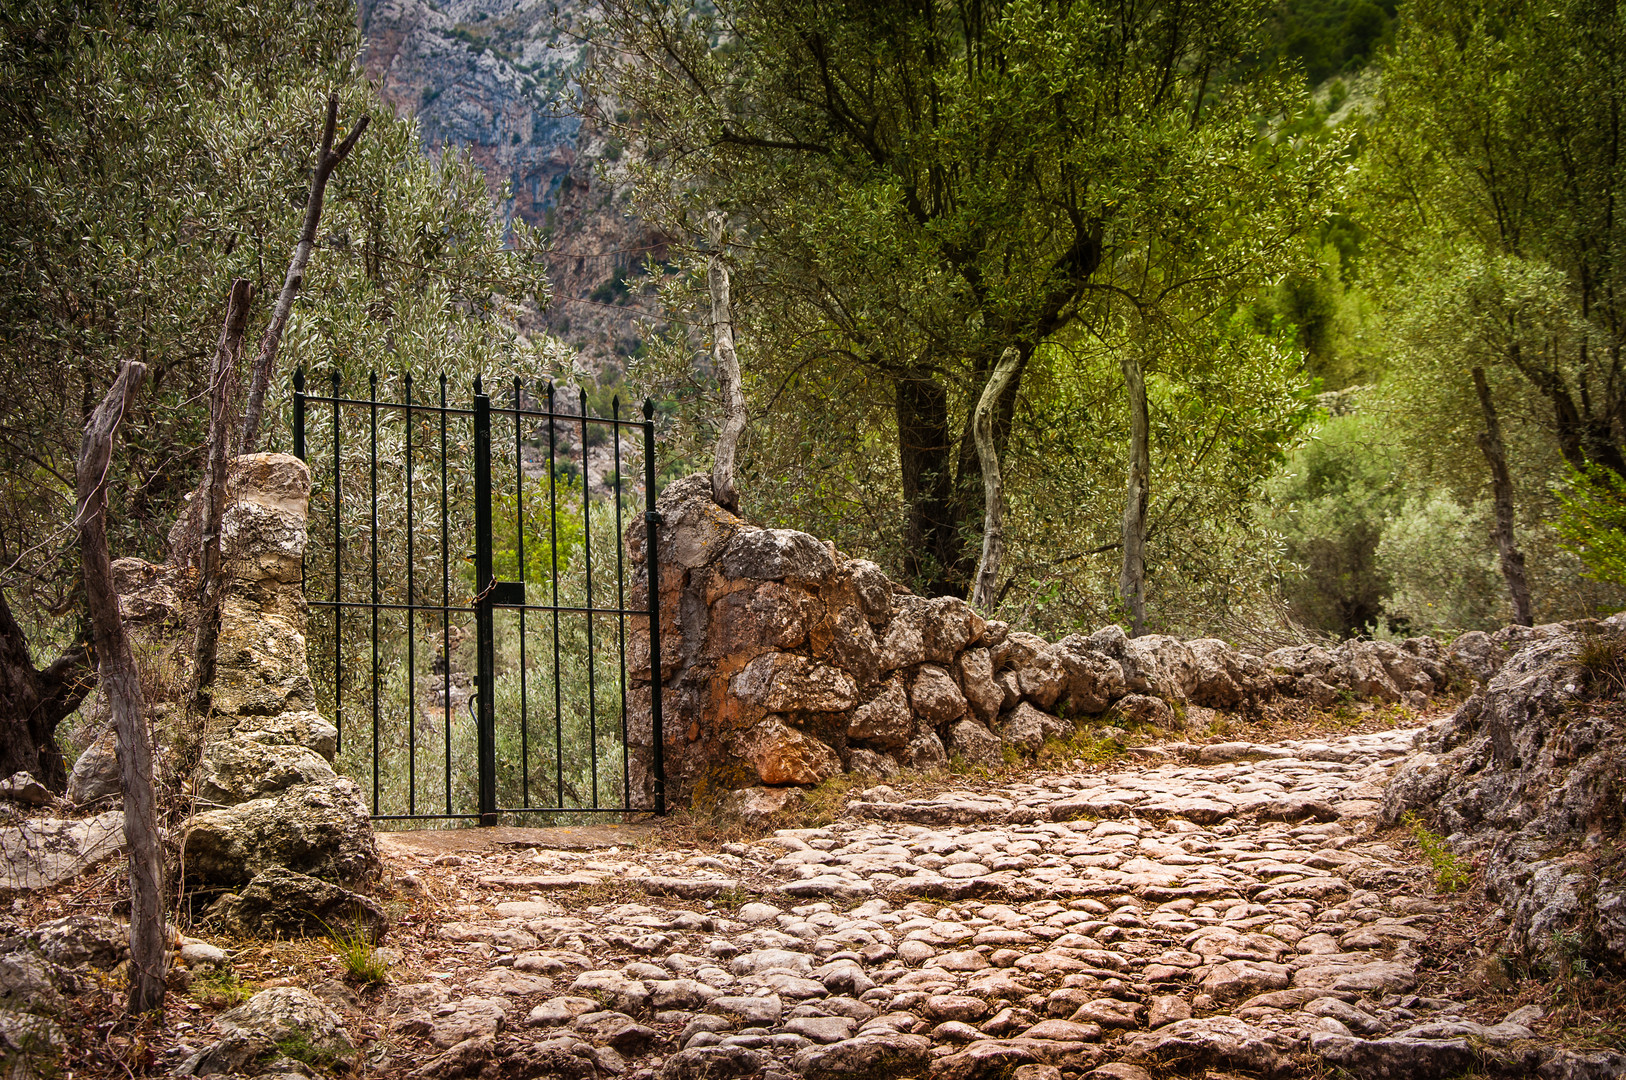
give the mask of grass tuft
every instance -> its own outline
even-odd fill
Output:
[[[1431,830],[1415,812],[1407,812],[1401,822],[1407,827],[1422,853],[1431,865],[1437,891],[1444,893],[1457,892],[1467,888],[1472,876],[1469,868],[1458,859],[1442,836]]]
[[[373,931],[359,915],[350,927],[337,929],[323,922],[323,927],[332,946],[344,962],[347,975],[365,985],[382,985],[388,982],[388,963],[378,952]]]

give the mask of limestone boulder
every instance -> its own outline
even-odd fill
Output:
[[[1068,688],[1069,676],[1062,650],[1049,643],[1043,643],[1026,654],[1025,660],[1015,660],[1013,669],[1017,685],[1022,697],[1042,709],[1053,709]]]
[[[802,712],[843,712],[857,705],[857,686],[852,676],[837,668],[797,654],[774,652],[759,656],[738,673],[731,682],[730,689],[739,698],[768,712],[779,713]]]
[[[1335,672],[1339,677],[1338,683],[1360,698],[1388,702],[1401,701],[1402,692],[1385,667],[1383,654],[1378,647],[1384,645],[1398,653],[1390,643],[1351,640],[1341,643],[1332,653],[1337,665]]]
[[[1098,714],[1107,710],[1113,702],[1129,691],[1122,661],[1089,646],[1089,639],[1074,635],[1063,639],[1054,646],[1065,679],[1058,703],[1074,715]]]
[[[944,669],[931,664],[924,664],[916,671],[910,685],[909,698],[914,715],[923,722],[934,727],[958,719],[966,714],[968,708],[967,701],[959,687]]]
[[[704,654],[708,659],[743,655],[748,657],[762,652],[794,649],[806,643],[813,605],[813,597],[803,588],[775,581],[758,584],[755,588],[734,591],[721,596],[711,605]]]
[[[955,661],[955,673],[961,690],[974,717],[986,724],[997,718],[1003,704],[1004,692],[994,679],[991,655],[987,648],[978,647],[966,649]]]
[[[28,930],[22,935],[43,957],[55,964],[70,968],[85,966],[105,971],[113,969],[129,956],[129,925],[110,918],[93,915],[71,915],[40,924]]]
[[[319,713],[312,711],[292,711],[269,716],[249,716],[238,719],[228,732],[231,737],[265,744],[306,747],[331,763],[337,752],[337,728]]]
[[[1121,1045],[1130,1061],[1178,1061],[1185,1070],[1207,1066],[1222,1069],[1242,1069],[1267,1076],[1283,1075],[1289,1070],[1289,1064],[1269,1030],[1253,1026],[1237,1018],[1222,1015],[1176,1021],[1153,1031],[1126,1035]]]
[[[1320,646],[1307,644],[1281,648],[1266,654],[1263,660],[1267,667],[1273,671],[1292,678],[1311,677],[1330,684],[1337,680],[1335,672],[1339,665],[1332,652]]]
[[[1273,681],[1263,661],[1256,657],[1239,651],[1220,639],[1198,639],[1188,643],[1193,663],[1192,680],[1188,688],[1188,699],[1193,704],[1215,709],[1234,710],[1269,697],[1273,690]]]
[[[835,571],[835,560],[829,548],[813,536],[792,530],[740,528],[728,542],[718,563],[719,571],[728,578],[764,581],[788,581],[819,585]]]
[[[266,939],[360,933],[376,943],[389,923],[384,911],[373,899],[334,884],[280,867],[272,867],[258,873],[240,892],[225,894],[210,907],[209,919],[230,933]]]
[[[276,793],[301,784],[334,782],[338,775],[321,755],[303,746],[260,742],[241,738],[213,740],[206,745],[200,764],[197,782],[197,795],[207,804],[229,806]]]
[[[76,878],[101,862],[125,851],[123,812],[112,810],[82,819],[62,819],[47,817],[24,819],[14,825],[0,826],[0,887],[18,891],[32,891],[52,887]]]
[[[243,885],[268,868],[281,867],[351,886],[376,878],[381,866],[365,800],[358,785],[343,777],[331,781],[300,784],[276,795],[197,815],[188,822],[183,840],[185,872],[194,883],[232,886]]]
[[[806,802],[799,787],[770,787],[754,786],[729,792],[719,800],[717,811],[720,817],[738,821],[749,828],[765,828],[780,816],[793,811]]]
[[[110,724],[76,759],[68,780],[66,798],[77,807],[88,807],[120,797],[122,790],[116,748],[116,734]]]
[[[949,754],[960,757],[969,765],[995,767],[1005,763],[1001,740],[988,727],[973,719],[962,719],[950,727],[947,749]]]
[[[111,561],[111,569],[115,588],[118,594],[121,622],[130,630],[166,628],[178,628],[183,618],[183,604],[181,596],[193,573],[187,569],[153,564],[139,558],[127,557]]]
[[[893,589],[892,584],[878,565],[870,561],[854,559],[846,564],[845,569],[851,583],[859,607],[867,620],[874,625],[883,625],[891,618]]]
[[[716,562],[727,548],[737,532],[747,528],[739,518],[716,504],[711,497],[710,478],[708,474],[692,474],[671,482],[660,493],[657,504],[662,516],[658,537],[661,544],[663,563],[681,571],[707,566]],[[643,563],[644,520],[636,517],[627,534],[629,554],[635,563]]]
[[[846,733],[848,738],[886,748],[896,749],[906,746],[913,737],[916,726],[908,695],[901,677],[894,677],[886,682],[875,696],[855,709]]]
[[[1618,778],[1626,772],[1626,736],[1610,718],[1611,700],[1606,686],[1593,686],[1578,659],[1584,649],[1598,647],[1596,627],[1526,627],[1525,645],[1500,664],[1481,694],[1469,698],[1449,719],[1427,728],[1423,748],[1398,769],[1384,794],[1380,815],[1389,822],[1415,811],[1450,840],[1459,853],[1483,859],[1486,890],[1510,917],[1506,946],[1511,953],[1554,962],[1561,937],[1584,925],[1602,960],[1626,962],[1626,886],[1583,853],[1590,841],[1617,834],[1626,823]]]
[[[275,987],[258,992],[245,1003],[216,1017],[216,1026],[227,1035],[257,1036],[272,1044],[297,1040],[318,1051],[334,1055],[349,1054],[355,1047],[345,1031],[340,1017],[315,994],[301,987]]]
[[[1030,755],[1037,754],[1047,740],[1064,738],[1072,734],[1073,729],[1071,725],[1048,713],[1043,712],[1027,702],[1022,702],[1005,717],[999,729],[1000,738]]]
[[[1126,684],[1131,691],[1164,698],[1169,701],[1186,701],[1196,676],[1196,662],[1191,650],[1182,640],[1165,635],[1146,635],[1129,639],[1124,646],[1122,664]]]
[[[1446,662],[1456,667],[1474,681],[1482,684],[1490,681],[1506,658],[1502,650],[1492,642],[1491,635],[1483,631],[1468,631],[1454,639],[1446,655]]]
[[[734,753],[751,763],[763,785],[815,785],[841,771],[840,758],[830,746],[813,736],[787,724],[780,717],[770,716],[735,737]]]
[[[32,807],[46,806],[56,802],[56,797],[31,774],[25,771],[20,771],[0,781],[0,798],[23,806]]]
[[[959,653],[980,639],[986,624],[982,617],[964,600],[951,596],[939,596],[927,601],[924,628],[925,659],[934,664],[946,666],[951,664]]]
[[[868,775],[880,779],[889,779],[899,773],[899,766],[895,757],[889,754],[858,747],[848,750],[847,771],[856,774]]]
[[[943,743],[934,732],[927,731],[917,734],[901,752],[900,757],[904,765],[913,769],[927,771],[942,769],[948,765],[948,753]]]
[[[886,672],[915,666],[926,661],[928,626],[934,612],[925,598],[907,594],[895,594],[891,599],[891,613],[881,640],[879,658],[881,671]]]
[[[306,665],[306,642],[299,617],[272,613],[236,594],[223,598],[220,636],[218,641],[216,678],[210,689],[211,707],[217,714],[270,716],[288,712],[315,711],[315,694]]]

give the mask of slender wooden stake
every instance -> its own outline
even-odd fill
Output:
[[[246,454],[254,452],[263,409],[264,398],[274,370],[276,354],[295,299],[302,286],[304,275],[311,257],[328,181],[333,171],[347,156],[369,123],[369,116],[363,115],[343,142],[335,149],[333,144],[336,128],[339,100],[336,93],[330,94],[321,146],[314,172],[302,230],[270,322],[262,338],[251,381],[238,452]]]
[[[1494,534],[1499,550],[1501,571],[1508,586],[1516,625],[1533,626],[1532,603],[1523,554],[1516,545],[1513,488],[1499,421],[1484,369],[1476,365],[1471,372],[1486,427],[1477,440],[1492,474],[1495,517]]]
[[[987,612],[995,604],[995,591],[1003,553],[1002,517],[1003,513],[1003,478],[994,436],[994,421],[999,402],[1021,365],[1021,351],[1012,345],[1005,350],[983,390],[974,413],[973,433],[984,483],[985,501],[985,519],[982,549],[971,601],[973,605]]]
[[[1144,549],[1149,492],[1150,457],[1149,450],[1149,421],[1145,374],[1140,354],[1132,347],[1125,351],[1121,359],[1130,409],[1131,425],[1130,456],[1125,509],[1122,524],[1123,556],[1120,580],[1120,595],[1129,609],[1131,618],[1130,637],[1137,637],[1145,634]]]
[[[706,218],[706,226],[713,251],[708,261],[708,284],[711,297],[714,367],[723,397],[725,411],[723,427],[717,441],[712,476],[712,491],[714,502],[733,513],[739,510],[739,495],[733,475],[738,442],[748,423],[739,365],[735,350],[731,310],[729,273],[723,258],[723,214],[713,210]]]
[[[86,423],[77,465],[77,526],[79,533],[88,612],[101,689],[112,710],[121,775],[125,835],[129,846],[131,978],[127,1008],[134,1015],[162,1008],[165,986],[166,939],[162,906],[162,867],[153,789],[153,754],[135,662],[121,622],[117,593],[114,589],[106,535],[106,486],[116,429],[133,401],[147,368],[142,362],[126,361],[112,387]]]
[[[202,517],[198,591],[198,622],[194,638],[194,685],[200,689],[212,684],[219,627],[218,596],[221,562],[221,531],[226,502],[231,416],[231,391],[238,369],[253,290],[250,281],[241,278],[234,280],[211,374],[210,427],[205,478],[200,495]]]

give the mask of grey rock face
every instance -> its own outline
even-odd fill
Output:
[[[1585,861],[1565,858],[1588,838],[1615,834],[1626,821],[1617,779],[1626,773],[1626,735],[1591,703],[1594,693],[1575,659],[1597,630],[1582,626],[1520,627],[1525,644],[1499,664],[1483,692],[1462,705],[1449,721],[1430,729],[1421,752],[1398,773],[1385,793],[1381,811],[1387,821],[1415,811],[1449,836],[1457,850],[1484,855],[1486,887],[1509,914],[1508,942],[1516,952],[1535,957],[1549,956],[1561,936],[1584,924],[1593,927],[1597,942],[1616,963],[1626,957],[1626,883],[1600,877]],[[1611,636],[1622,631],[1606,625],[1601,632]],[[1481,642],[1469,648],[1479,656]]]

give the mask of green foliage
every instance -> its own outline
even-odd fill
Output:
[[[255,988],[242,982],[231,968],[222,966],[204,970],[195,976],[189,988],[190,996],[212,1007],[221,1008],[230,1008],[243,1003],[253,994]]]
[[[1596,580],[1626,587],[1626,478],[1603,465],[1591,465],[1581,469],[1570,469],[1568,486],[1559,493],[1560,507],[1557,529],[1566,549],[1579,557],[1586,566],[1588,574]]]
[[[1390,588],[1382,603],[1387,620],[1403,626],[1408,632],[1453,635],[1463,629],[1496,628],[1508,619],[1508,605],[1494,553],[1487,545],[1489,510],[1484,504],[1466,507],[1456,502],[1447,492],[1438,489],[1407,499],[1385,524],[1374,555],[1377,574]]]
[[[1437,891],[1447,893],[1457,892],[1467,887],[1472,877],[1470,869],[1459,860],[1451,850],[1445,838],[1429,829],[1424,821],[1415,812],[1409,812],[1402,817],[1402,824],[1406,826],[1425,858],[1431,865]]]
[[[1314,628],[1340,635],[1360,634],[1374,626],[1383,612],[1383,598],[1390,586],[1376,559],[1385,523],[1403,504],[1404,496],[1397,477],[1400,461],[1377,424],[1368,415],[1353,414],[1328,418],[1266,488],[1274,525],[1284,536],[1286,555],[1297,568],[1285,580],[1282,588],[1297,618]]]
[[[1396,3],[1392,0],[1298,0],[1292,3],[1278,3],[1273,14],[1271,53],[1289,56],[1301,63],[1312,84],[1318,84],[1329,77],[1355,68],[1376,57],[1392,37]]]
[[[1047,465],[1032,452],[1056,413],[1044,388],[1078,376],[1062,367],[1068,351],[1091,353],[1092,396],[1120,397],[1117,361],[1125,350],[1143,351],[1148,368],[1190,394],[1227,382],[1227,363],[1266,351],[1234,341],[1205,372],[1197,358],[1225,329],[1235,301],[1301,258],[1299,235],[1324,194],[1340,183],[1337,145],[1261,139],[1257,122],[1297,97],[1282,72],[1236,66],[1258,39],[1262,14],[1255,5],[1051,6],[1024,0],[965,9],[944,3],[651,5],[610,3],[606,26],[620,46],[596,77],[640,116],[624,135],[638,146],[639,209],[674,235],[694,235],[701,213],[716,206],[730,214],[736,319],[748,400],[760,416],[809,416],[809,423],[756,425],[741,467],[751,515],[812,530],[934,592],[962,592],[977,557],[983,502],[979,461],[965,434],[967,416],[1003,349],[1014,344],[1023,356],[1022,382],[996,425],[1008,482]],[[693,372],[693,341],[668,342],[661,371],[682,404],[693,457],[702,457],[717,415],[711,384]],[[1257,456],[1249,411],[1214,409],[1194,431],[1179,422],[1180,403],[1169,426],[1198,458],[1204,443]],[[687,322],[705,323],[698,262],[686,262],[667,298]],[[1081,500],[1055,483],[1035,503],[1013,500],[1011,519],[1036,524]],[[1120,428],[1090,480],[1104,494],[1122,483],[1100,465],[1122,457]],[[1096,436],[1075,411],[1055,438]],[[1269,413],[1294,396],[1277,383],[1259,407]],[[1167,501],[1184,510],[1189,486]]]
[[[453,153],[434,164],[422,154],[415,125],[396,118],[359,72],[353,7],[345,0],[157,3],[135,12],[114,0],[59,4],[26,1],[0,13],[0,75],[6,88],[0,126],[9,150],[0,170],[0,373],[13,390],[0,405],[0,551],[33,608],[60,610],[73,590],[77,556],[70,530],[73,467],[83,409],[100,397],[122,359],[146,359],[150,378],[121,431],[110,490],[114,553],[161,557],[173,510],[197,480],[207,419],[205,381],[232,277],[246,276],[257,288],[247,338],[252,358],[294,248],[328,91],[339,92],[343,126],[366,111],[373,122],[329,185],[317,247],[285,335],[271,404],[286,409],[288,373],[303,365],[318,384],[335,371],[354,395],[371,367],[449,374],[462,386],[480,370],[539,368],[519,345],[513,319],[545,293],[528,230],[499,225],[482,177]],[[287,448],[286,425],[273,414],[264,426],[272,448]]]

